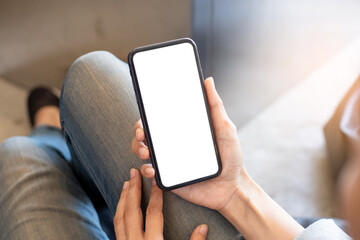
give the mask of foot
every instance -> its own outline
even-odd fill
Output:
[[[60,122],[59,109],[59,99],[49,88],[39,87],[32,90],[29,95],[28,100],[28,110],[31,126],[36,127],[42,125],[50,126],[58,128],[61,128]]]
[[[55,127],[60,129],[61,128],[60,119],[59,107],[53,106],[43,106],[45,107],[41,107],[36,113],[34,117],[34,127],[40,126],[41,125],[45,125]]]

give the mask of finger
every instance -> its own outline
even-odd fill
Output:
[[[155,170],[152,166],[151,164],[145,164],[141,166],[141,174],[145,177],[151,179],[155,177]]]
[[[133,152],[139,157],[144,160],[149,159],[150,157],[150,153],[148,148],[143,142],[139,142],[134,138],[133,137],[131,147]]]
[[[125,225],[127,237],[130,239],[141,239],[143,232],[143,223],[142,212],[140,207],[141,199],[141,177],[138,170],[133,168],[130,172],[130,180],[128,194],[125,209]]]
[[[163,192],[159,189],[154,181],[153,182],[150,198],[146,213],[145,235],[147,239],[161,239],[163,235],[163,211],[162,213],[163,207]]]
[[[216,131],[217,135],[217,137],[224,133],[228,134],[230,131],[232,135],[236,134],[236,127],[232,122],[228,116],[225,109],[223,102],[216,90],[215,87],[214,81],[212,77],[205,79],[205,87],[211,114],[214,126],[214,130]]]
[[[121,194],[120,199],[118,203],[115,215],[113,220],[116,237],[118,239],[125,239],[126,237],[125,225],[124,216],[125,212],[125,208],[127,197],[129,182],[127,181],[125,181],[123,187],[122,193]]]
[[[133,132],[134,130],[134,135],[136,135],[136,130],[139,128],[143,128],[143,126],[141,118],[135,123],[134,127]]]
[[[226,118],[227,116],[223,103],[223,102],[216,90],[214,81],[212,77],[208,77],[210,78],[205,79],[205,87],[208,99],[209,106],[212,113],[215,113],[216,117],[221,118]]]
[[[190,240],[205,240],[206,238],[206,237],[208,230],[208,226],[205,224],[201,224],[203,225],[199,225],[193,232],[191,236]]]
[[[137,128],[135,131],[135,138],[138,139],[136,140],[140,142],[144,141],[144,143],[146,139],[145,135],[144,130],[143,128]]]

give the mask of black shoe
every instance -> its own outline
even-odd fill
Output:
[[[59,107],[59,97],[54,94],[51,90],[45,87],[38,87],[31,90],[29,95],[27,104],[28,108],[28,113],[31,125],[32,126],[34,126],[34,118],[36,113],[41,107],[48,106],[54,106]]]

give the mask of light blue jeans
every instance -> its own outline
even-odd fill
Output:
[[[127,65],[108,52],[94,52],[83,56],[76,60],[69,70],[63,86],[60,106],[61,130],[45,126],[36,128],[29,137],[13,137],[0,144],[0,239],[114,239],[112,220],[124,181],[129,179],[129,171],[132,166],[139,169],[143,162],[130,150],[134,124],[139,118],[138,110]],[[169,192],[164,192],[164,239],[188,239],[197,225],[204,223],[209,225],[208,239],[235,239],[240,238],[238,231],[222,216],[217,212],[188,202]],[[143,210],[147,204],[151,183],[148,179],[143,179]]]

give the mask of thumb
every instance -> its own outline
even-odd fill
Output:
[[[214,81],[212,77],[205,79],[205,87],[207,95],[208,101],[209,106],[214,127],[216,137],[222,139],[229,139],[230,136],[237,135],[236,127],[230,119],[227,114],[222,100],[216,90],[215,87]]]
[[[190,240],[205,240],[206,238],[206,237],[208,230],[208,226],[205,224],[201,224],[203,225],[199,225],[193,232],[191,236]]]

